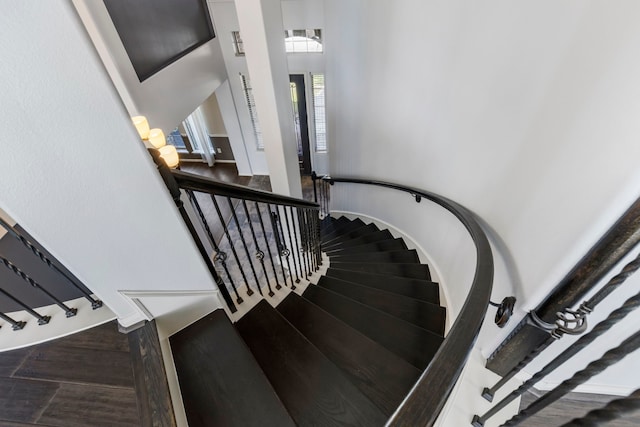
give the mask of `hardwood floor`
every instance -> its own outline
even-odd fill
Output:
[[[57,340],[23,349],[0,353],[0,426],[129,426],[141,426],[136,399],[127,336],[118,332],[116,322],[112,322]]]

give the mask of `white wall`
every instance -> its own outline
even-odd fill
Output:
[[[174,129],[190,114],[208,98],[227,77],[216,28],[216,38],[204,44],[144,81],[140,82],[131,63],[103,2],[87,0],[72,0],[75,6],[130,115],[145,115],[148,119],[151,127],[161,128],[166,134]]]
[[[640,107],[639,4],[633,0],[610,3],[591,1],[540,2],[536,1],[449,2],[406,0],[386,2],[325,0],[326,75],[331,173],[383,179],[435,191],[468,206],[490,224],[498,264],[494,300],[514,293],[518,299],[519,316],[535,306],[640,193],[640,172],[636,160],[640,152]],[[388,196],[379,191],[368,200],[349,194],[335,198],[333,208],[350,211],[360,210],[398,225],[408,233],[419,237],[440,225],[417,222],[413,212],[379,200]],[[448,260],[435,259],[453,296],[464,274]],[[486,356],[508,332],[490,325],[485,327],[480,342]],[[446,233],[429,235],[425,246],[463,247],[457,233],[452,242]],[[464,271],[472,269],[475,261],[471,256]]]
[[[25,229],[106,303],[125,325],[142,319],[141,313],[119,291],[211,291],[215,289],[212,279],[147,152],[140,141],[125,109],[71,3],[63,0],[53,0],[46,2],[13,2],[0,13],[0,40],[11,41],[0,45],[3,61],[0,71],[0,91],[5,107],[0,122],[3,132],[1,151],[4,161],[0,173],[0,207]]]

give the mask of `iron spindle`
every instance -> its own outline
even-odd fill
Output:
[[[226,252],[221,251],[213,236],[205,216],[192,190],[186,190],[187,193],[200,218],[209,240],[213,247],[216,254],[213,260],[220,262],[228,278],[228,279],[236,298],[241,300],[234,282],[226,263],[227,256]],[[224,290],[220,292],[228,292],[225,285],[221,284]]]
[[[320,220],[319,213],[312,216],[315,224],[315,230],[314,235],[316,246],[316,250],[317,264],[318,266],[322,266],[322,253],[321,249],[320,226]]]
[[[272,209],[270,204],[267,204],[269,214],[271,221],[272,229],[276,243],[277,251],[279,259],[283,277],[283,283],[286,287],[286,281],[287,275],[285,274],[284,265],[282,257],[285,249],[286,249],[283,244],[280,232],[279,223],[279,219],[277,213],[271,210]]]
[[[302,244],[302,227],[299,215],[294,215],[294,209],[290,205],[289,211],[291,218],[292,226],[294,233],[294,240],[296,245],[299,267],[300,265],[300,276],[302,277],[304,272],[305,279],[308,279],[308,270],[306,265],[306,261],[304,255],[304,248]],[[300,239],[298,239],[297,231],[300,231]],[[296,214],[298,211],[296,207]]]
[[[38,324],[41,325],[48,324],[51,318],[50,316],[43,316],[38,313],[32,309],[26,304],[16,298],[12,295],[7,292],[3,289],[0,288],[0,293],[1,293],[22,307],[26,311],[38,320]]]
[[[0,318],[1,318],[6,321],[12,325],[12,330],[16,331],[19,330],[23,329],[26,324],[26,322],[22,321],[17,321],[7,315],[3,313],[0,313]]]
[[[268,239],[262,216],[258,203],[254,202],[257,214],[258,214],[259,221],[263,235],[263,236],[268,253],[274,276],[276,283],[276,289],[278,290],[282,287],[280,286],[274,260]],[[272,290],[270,296],[273,296],[273,292]]]
[[[300,283],[300,279],[298,271],[298,267],[296,263],[296,245],[294,245],[289,218],[287,211],[286,206],[282,206],[287,227],[288,234],[292,257],[293,259],[294,269],[296,277],[296,283]],[[299,258],[298,261],[299,264]],[[296,243],[297,245],[297,240]]]
[[[552,325],[551,336],[537,348],[533,351],[491,388],[485,388],[482,396],[491,401],[496,391],[512,378],[522,369],[550,345],[567,333],[577,335],[586,329],[586,316],[594,310],[598,304],[604,300],[609,294],[619,288],[623,282],[640,268],[640,254],[635,259],[625,265],[620,273],[611,278],[592,298],[582,304],[576,312],[569,312],[575,316],[580,316],[582,321],[582,328],[575,332],[571,332],[566,328],[558,326],[557,321],[555,326]]]
[[[65,311],[66,317],[74,317],[77,313],[77,309],[69,307],[48,291],[35,281],[29,276],[9,260],[1,256],[0,257],[0,262],[6,267],[15,273],[16,275],[20,277],[30,285],[46,295],[46,296],[63,310]]]
[[[253,239],[256,250],[256,258],[260,261],[264,275],[265,280],[268,290],[269,297],[274,295],[274,294],[271,288],[268,277],[266,267],[264,263],[264,258],[265,256],[264,251],[261,250],[255,232],[250,214],[245,200],[242,200],[242,204],[244,209]],[[261,296],[262,292],[259,285],[258,286]]]
[[[608,422],[619,418],[624,415],[640,409],[640,389],[638,389],[626,397],[613,400],[608,403],[602,408],[592,410],[583,417],[578,419],[577,418],[569,422],[562,425],[561,427],[588,427],[601,426]]]
[[[245,253],[256,283],[257,289],[261,296],[262,293],[256,271],[245,239],[236,212],[230,197],[226,197],[229,207],[232,213],[232,217],[236,225],[237,230],[241,240]]]
[[[303,213],[305,217],[305,227],[307,234],[307,251],[311,269],[312,273],[317,271],[317,267],[314,252],[313,232],[312,213],[312,209],[304,209]]]
[[[291,266],[290,258],[291,252],[285,245],[284,231],[282,221],[279,214],[279,208],[280,207],[276,206],[276,212],[274,217],[277,222],[282,238],[283,249],[280,251],[281,255],[285,257],[287,262],[288,272],[290,278],[291,284],[291,289],[294,290],[296,289],[294,282]],[[286,279],[285,282],[286,285]]]
[[[234,243],[231,237],[226,223],[223,217],[219,206],[215,196],[211,194],[211,198],[213,202],[215,208],[221,224],[222,224],[224,231],[237,264],[247,289],[247,295],[252,296],[253,292],[249,286],[246,276],[238,255],[235,249]],[[237,294],[240,303],[242,302],[242,298],[238,296],[236,291],[236,296]]]
[[[101,308],[103,304],[102,301],[94,299],[91,295],[83,286],[79,284],[63,271],[55,264],[41,251],[31,242],[14,228],[1,218],[0,219],[0,224],[10,235],[18,240],[33,253],[43,262],[63,277],[83,294],[86,299],[90,301],[93,309]]]
[[[313,172],[312,170],[312,174],[311,176],[313,184],[314,200],[315,204],[316,203],[318,202],[317,190],[316,185],[317,187],[316,179],[317,181],[317,175],[314,170]]]
[[[599,359],[590,363],[586,368],[576,373],[570,378],[532,403],[526,408],[522,410],[503,425],[503,427],[510,427],[518,425],[523,421],[557,400],[578,386],[621,360],[630,353],[640,348],[640,331],[623,341],[621,345],[613,349],[608,351]]]
[[[579,338],[573,345],[562,352],[532,377],[494,406],[486,413],[480,417],[475,416],[472,424],[475,426],[482,426],[486,421],[497,413],[515,399],[521,395],[546,376],[571,358],[609,330],[620,321],[640,306],[640,292],[634,296],[626,300],[623,305],[609,314],[607,318],[599,323],[588,333]]]

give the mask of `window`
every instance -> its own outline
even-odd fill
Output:
[[[305,30],[285,30],[285,47],[287,53],[322,53],[323,49],[321,33],[320,29],[309,29]]]
[[[239,31],[232,31],[232,35],[234,46],[234,48],[236,56],[244,56],[245,54],[243,43],[241,36]]]
[[[312,74],[312,85],[313,99],[314,117],[315,139],[316,152],[326,152],[327,148],[326,137],[325,94],[324,74]]]
[[[256,140],[257,147],[260,151],[264,149],[264,145],[256,111],[255,101],[253,96],[251,87],[250,82],[248,77],[244,75],[240,75],[246,102],[248,107],[254,133]]]

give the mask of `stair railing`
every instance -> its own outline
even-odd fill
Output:
[[[58,306],[65,314],[67,318],[76,316],[78,308],[69,307],[68,302],[62,301],[66,298],[59,295],[51,287],[49,283],[41,283],[32,277],[19,262],[11,259],[9,253],[0,253],[0,264],[19,277],[24,284],[24,288],[12,291],[5,283],[0,284],[0,294],[4,296],[11,306],[15,306],[18,310],[11,311],[23,312],[36,319],[38,325],[47,325],[52,317],[38,313],[37,309],[43,306],[42,301],[47,301]],[[85,286],[79,283],[77,279],[66,272],[46,254],[42,247],[34,242],[17,228],[0,217],[0,227],[7,232],[6,237],[15,239],[33,255],[34,259],[42,263],[56,276],[61,278],[66,287],[73,288],[72,293],[89,301],[93,309],[102,307],[102,302],[94,297]],[[8,309],[2,309],[0,313],[0,318],[9,323],[14,331],[22,330],[27,324],[27,320],[18,320],[7,313]]]
[[[473,213],[461,205],[449,199],[427,191],[391,183],[380,181],[344,177],[320,176],[313,174],[314,184],[314,194],[318,194],[322,207],[329,213],[328,195],[330,190],[329,186],[339,183],[361,184],[388,188],[408,193],[419,203],[424,199],[432,201],[450,212],[462,223],[471,236],[476,248],[477,263],[471,287],[462,308],[453,325],[435,356],[405,399],[388,422],[387,426],[429,426],[433,425],[445,404],[463,368],[476,340],[490,303],[494,270],[493,257],[490,244],[486,235]]]
[[[307,279],[321,266],[319,208],[316,203],[241,186],[219,182],[212,179],[180,171],[168,171],[164,165],[157,165],[186,224],[217,285],[222,297],[232,313],[245,301],[240,288],[245,287],[248,297],[257,292],[262,295],[274,296],[274,288],[278,290],[285,286],[295,289],[302,279]],[[193,208],[204,231],[206,241],[212,250],[207,249],[185,207],[182,195],[183,190],[186,195],[185,199]]]

